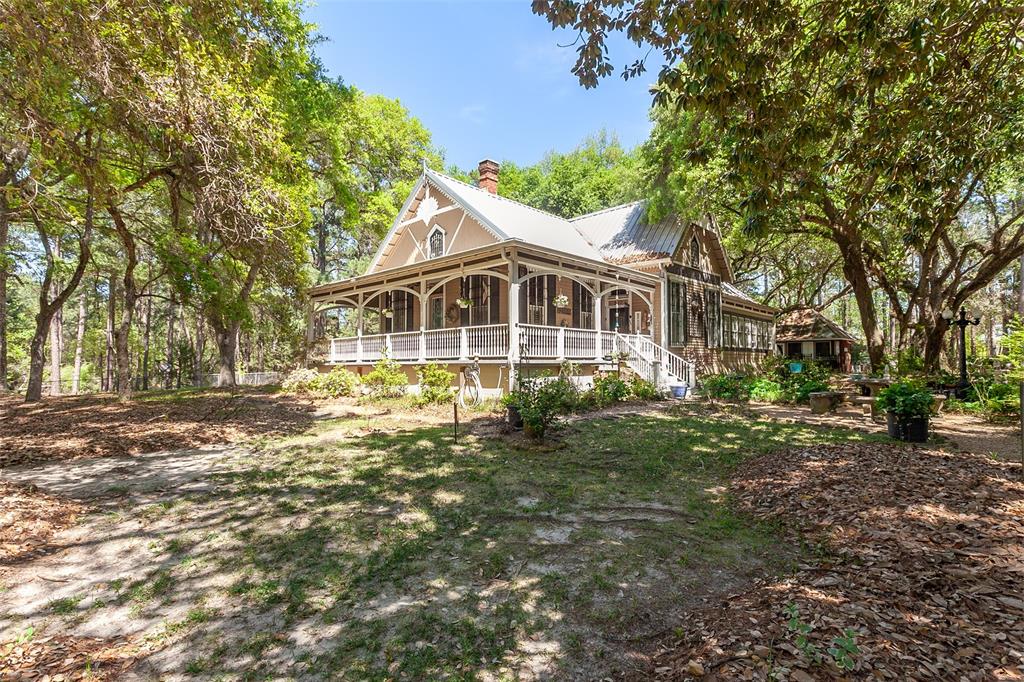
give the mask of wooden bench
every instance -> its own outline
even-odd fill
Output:
[[[840,392],[833,392],[815,392],[809,394],[809,400],[812,414],[819,415],[834,411],[842,402],[847,394]]]

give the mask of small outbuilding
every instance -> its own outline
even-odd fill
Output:
[[[779,355],[790,358],[826,362],[841,372],[852,372],[852,348],[855,338],[839,325],[812,308],[802,308],[783,314],[776,320],[776,348]]]

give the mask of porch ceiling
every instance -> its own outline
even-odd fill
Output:
[[[375,294],[393,287],[414,285],[424,280],[441,278],[463,273],[468,274],[498,267],[506,268],[513,261],[534,271],[540,270],[558,272],[583,279],[593,280],[612,286],[621,285],[652,292],[659,281],[658,275],[523,243],[518,240],[507,240],[502,242],[400,267],[393,268],[313,287],[308,291],[314,304],[340,303],[360,294]]]

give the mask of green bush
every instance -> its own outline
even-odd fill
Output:
[[[926,417],[930,415],[934,399],[931,391],[920,382],[907,380],[896,382],[881,390],[876,400],[876,405],[879,409],[903,419],[914,417]]]
[[[408,383],[408,378],[398,362],[394,361],[385,354],[375,365],[373,370],[366,375],[364,382],[370,391],[370,395],[374,398],[386,398],[399,397],[404,394]]]
[[[564,396],[562,387],[557,385],[557,381],[544,383],[528,380],[521,380],[516,390],[506,396],[502,401],[506,406],[516,408],[523,419],[524,428],[528,435],[534,438],[543,438],[549,428],[557,419]]]
[[[999,382],[986,378],[977,378],[967,390],[963,400],[957,400],[953,399],[946,402],[946,410],[954,412],[964,412],[978,415],[992,422],[1000,422],[1019,417],[1021,408],[1018,386],[1007,382]]]
[[[316,381],[319,376],[319,372],[314,369],[306,368],[300,368],[292,371],[288,375],[282,382],[282,389],[288,392],[301,393],[308,392],[312,382]]]
[[[543,383],[541,387],[547,395],[549,400],[554,402],[557,410],[562,413],[571,413],[581,410],[581,392],[577,385],[566,376],[561,375],[557,378]]]
[[[596,377],[595,376],[592,390],[594,398],[594,402],[599,406],[604,406],[625,400],[629,396],[630,392],[629,386],[619,376],[612,374]]]
[[[315,397],[324,398],[333,398],[351,396],[355,395],[358,389],[360,381],[358,376],[350,371],[340,367],[335,367],[330,372],[322,373],[312,369],[298,369],[291,372],[282,383],[282,387],[285,391],[308,394]]]
[[[750,399],[751,379],[742,375],[733,373],[715,374],[705,376],[702,380],[701,384],[705,394],[710,398],[734,402],[744,402]]]
[[[643,379],[638,376],[633,376],[629,382],[628,388],[630,397],[634,399],[647,401],[660,399],[662,397],[658,389],[654,384]]]
[[[782,395],[784,399],[790,402],[801,403],[808,403],[811,393],[829,391],[830,387],[829,383],[825,381],[814,379],[803,381],[795,381],[785,388]]]
[[[357,393],[360,383],[360,377],[352,372],[343,368],[337,367],[329,372],[320,374],[312,384],[310,392],[320,397],[332,398],[353,396]]]
[[[419,387],[419,393],[415,402],[420,405],[445,403],[451,401],[456,391],[452,384],[455,374],[447,370],[445,366],[439,363],[429,363],[416,368]]]
[[[783,390],[781,385],[776,381],[766,378],[757,378],[750,383],[749,390],[749,395],[750,399],[760,402],[772,403],[780,401],[783,397]]]

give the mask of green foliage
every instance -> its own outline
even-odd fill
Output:
[[[455,374],[447,370],[445,365],[436,362],[416,367],[419,387],[419,393],[416,399],[417,404],[424,405],[450,402],[454,395],[456,390],[452,385]]]
[[[1019,390],[1019,385],[1006,382],[999,382],[987,377],[977,377],[967,391],[963,400],[953,399],[946,400],[945,409],[951,412],[960,412],[978,415],[991,422],[1005,422],[1019,418],[1021,409]]]
[[[754,379],[750,384],[749,389],[750,399],[759,402],[773,403],[780,401],[783,397],[783,391],[781,386],[778,382],[767,378],[762,377]]]
[[[807,661],[815,665],[821,664],[822,656],[818,645],[813,642],[810,637],[814,629],[812,625],[803,621],[800,615],[798,607],[793,603],[788,603],[784,609],[784,613],[787,617],[786,628],[793,638],[793,643]],[[844,628],[841,635],[833,638],[832,643],[826,650],[837,667],[845,671],[853,670],[856,664],[855,657],[860,651],[856,644],[856,633],[848,628]]]
[[[286,391],[297,393],[303,393],[320,398],[330,398],[347,397],[356,395],[360,382],[359,376],[352,372],[343,368],[335,367],[330,372],[322,373],[314,369],[304,368],[296,369],[289,374],[282,383],[282,388]]]
[[[384,354],[364,379],[364,383],[368,388],[372,397],[378,399],[399,397],[404,394],[408,383],[408,377],[402,369],[401,365]]]
[[[930,415],[934,399],[931,391],[922,383],[918,381],[905,380],[896,382],[880,391],[875,403],[879,409],[903,419],[915,417],[926,417]]]
[[[752,399],[761,402],[781,402],[804,403],[808,401],[810,393],[829,390],[829,381],[831,377],[831,369],[823,363],[802,362],[802,372],[792,372],[789,359],[773,356],[765,359],[759,376],[739,373],[729,373],[709,375],[702,378],[701,384],[704,391],[710,398],[732,402],[745,402]]]
[[[896,376],[903,377],[916,376],[922,374],[924,370],[924,360],[918,349],[911,347],[907,347],[897,351],[895,359],[896,365]]]
[[[834,638],[831,646],[827,648],[827,652],[833,659],[836,665],[842,670],[851,671],[855,666],[855,656],[860,653],[859,649],[856,644],[856,635],[850,628],[844,628],[842,635]]]
[[[603,131],[598,134],[587,138],[575,149],[569,153],[550,152],[536,165],[523,167],[509,161],[503,161],[498,190],[500,194],[537,208],[568,218],[596,211],[639,198],[638,167],[636,154],[624,150],[617,139]]]
[[[1011,370],[1011,377],[1015,380],[1024,380],[1024,320],[1019,316],[1014,316],[1008,326],[1006,333],[1000,340],[1003,356],[1007,361]]]
[[[704,392],[709,398],[734,402],[744,402],[750,398],[751,383],[749,378],[743,375],[735,373],[726,373],[708,375],[702,378],[701,383]]]
[[[618,376],[614,374],[606,374],[606,375],[595,377],[593,384],[593,392],[595,403],[599,406],[605,406],[625,400],[630,396],[630,388],[628,384]]]
[[[544,437],[551,425],[557,420],[558,416],[564,409],[565,392],[564,387],[557,385],[560,381],[544,382],[536,380],[522,380],[514,391],[510,392],[503,400],[504,404],[517,410],[522,418],[525,430],[531,437],[539,439]]]
[[[644,401],[651,401],[660,399],[662,396],[657,387],[653,384],[637,376],[633,376],[628,383],[629,395],[632,399]]]

